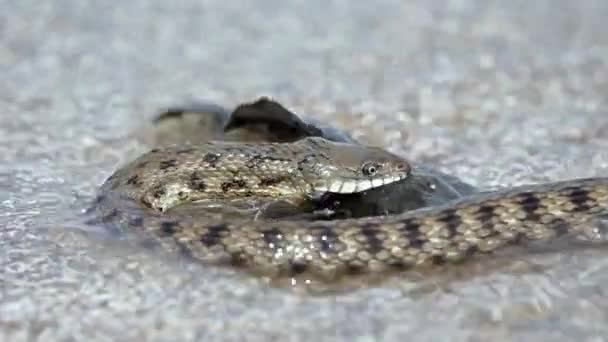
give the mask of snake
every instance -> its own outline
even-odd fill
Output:
[[[213,215],[184,215],[177,208],[204,201],[226,201],[262,197],[271,202],[286,198],[297,203],[313,200],[324,194],[359,193],[410,181],[411,165],[406,159],[378,148],[359,144],[334,142],[321,137],[310,137],[291,142],[275,143],[252,143],[217,141],[155,148],[120,168],[103,183],[93,206],[101,221],[124,232],[147,236],[148,242],[209,265],[224,265],[274,277],[294,277],[306,273],[328,281],[356,274],[376,274],[389,271],[402,271],[423,265],[438,265],[450,262],[461,262],[473,256],[491,253],[504,246],[530,240],[550,240],[568,234],[585,233],[595,221],[608,213],[608,177],[584,178],[520,186],[462,197],[440,205],[395,214],[330,220],[244,219]]]

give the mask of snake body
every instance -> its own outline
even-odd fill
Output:
[[[440,206],[415,210],[395,215],[329,221],[259,220],[235,220],[224,217],[200,217],[175,214],[170,209],[185,203],[207,198],[223,198],[264,194],[268,196],[298,195],[305,196],[314,191],[315,183],[321,192],[331,190],[315,182],[333,177],[332,182],[354,176],[359,170],[356,166],[369,159],[391,164],[383,178],[408,182],[402,172],[408,169],[407,163],[392,155],[360,145],[348,144],[336,145],[320,137],[291,143],[257,145],[213,143],[198,146],[174,147],[153,150],[120,169],[105,182],[96,200],[95,207],[103,221],[128,231],[146,234],[165,248],[182,253],[206,263],[239,266],[248,270],[274,276],[294,276],[306,272],[330,279],[354,273],[371,273],[405,269],[424,264],[436,264],[462,260],[472,255],[491,252],[502,246],[524,240],[550,239],[569,233],[583,232],[591,226],[595,218],[608,212],[608,178],[590,178],[524,186],[462,198]],[[326,167],[340,165],[335,173],[319,173],[319,165]],[[382,181],[368,181],[372,184],[382,185]],[[317,167],[316,171],[307,173],[306,169]],[[306,165],[302,160],[315,161]],[[362,178],[348,178],[363,182]]]

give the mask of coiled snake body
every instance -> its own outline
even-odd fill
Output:
[[[395,156],[369,147],[352,144],[336,144],[320,138],[287,143],[261,145],[218,143],[157,149],[146,154],[119,170],[104,183],[94,206],[104,221],[130,231],[145,233],[170,250],[185,253],[194,258],[210,264],[229,264],[276,276],[292,276],[307,272],[330,279],[348,274],[400,270],[423,264],[458,261],[475,254],[491,252],[507,244],[529,239],[550,239],[567,233],[580,232],[592,225],[592,220],[608,212],[608,178],[590,178],[527,186],[462,198],[440,206],[415,210],[395,215],[339,220],[240,220],[210,215],[204,218],[173,213],[173,208],[194,201],[256,195],[308,199],[316,192],[354,192],[395,182],[407,182],[408,163]]]

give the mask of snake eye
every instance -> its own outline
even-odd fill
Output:
[[[376,163],[370,162],[366,162],[368,163],[363,164],[362,169],[363,174],[367,176],[372,176],[376,175],[380,168],[380,165]]]

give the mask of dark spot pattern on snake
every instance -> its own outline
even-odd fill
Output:
[[[495,207],[491,205],[483,205],[478,208],[476,217],[482,224],[486,224],[492,221],[492,220],[495,216]]]
[[[373,225],[368,225],[362,227],[360,231],[365,240],[366,247],[370,254],[375,254],[379,252],[379,251],[383,250],[384,243],[382,239],[378,237],[380,231]]]
[[[159,168],[162,170],[166,170],[170,168],[176,167],[178,165],[178,161],[175,159],[168,159],[170,160],[165,160],[160,162],[159,164]]]
[[[325,253],[330,252],[337,252],[339,248],[338,247],[339,241],[337,240],[337,236],[334,230],[327,226],[322,225],[317,227],[311,227],[311,231],[315,231],[315,236],[317,236],[316,243],[319,245],[320,251]]]
[[[539,209],[541,204],[541,200],[534,194],[530,192],[525,192],[520,195],[519,200],[519,204],[521,208],[527,215],[527,220],[534,221],[538,221],[540,217],[537,213],[538,209]]]
[[[446,262],[447,261],[444,255],[435,255],[431,256],[431,263],[435,265],[444,265]]]
[[[191,175],[189,181],[190,188],[193,190],[203,192],[206,190],[207,186],[204,180],[204,177],[198,171],[194,171]]]
[[[276,185],[289,180],[284,176],[268,176],[266,177],[262,177],[259,182],[258,185],[262,187],[267,187]]]
[[[162,221],[160,225],[160,230],[164,235],[169,236],[170,236],[176,233],[176,229],[179,225],[179,222],[175,221]]]
[[[573,189],[568,195],[570,202],[575,206],[574,211],[581,212],[589,210],[590,208],[588,204],[590,202],[589,193],[586,189]]]
[[[127,185],[131,185],[138,186],[140,184],[139,181],[139,176],[138,174],[134,174],[134,175],[129,178],[128,178],[126,183]]]
[[[206,232],[201,235],[199,239],[205,246],[210,247],[220,244],[222,236],[222,234],[229,231],[228,226],[224,224],[218,224],[214,225],[207,226]]]
[[[166,190],[164,186],[162,185],[156,185],[152,190],[152,195],[155,199],[159,199],[165,195],[166,194]]]
[[[422,236],[421,235],[419,230],[421,225],[416,220],[412,219],[406,219],[402,222],[404,227],[400,230],[402,234],[409,243],[409,246],[413,248],[421,248],[424,243],[424,241],[418,237]]]
[[[452,237],[456,235],[456,231],[461,224],[462,220],[458,213],[454,209],[450,210],[446,210],[439,218],[438,216],[438,221],[445,224],[448,232],[448,237]]]
[[[299,262],[295,261],[297,262],[291,262],[289,266],[289,272],[288,276],[292,276],[290,277],[296,276],[305,272],[307,272],[306,271],[308,267],[305,263]]]
[[[247,182],[245,180],[241,179],[233,179],[233,180],[226,182],[225,182],[221,184],[221,188],[223,192],[227,192],[232,189],[234,188],[241,189],[247,186]]]

